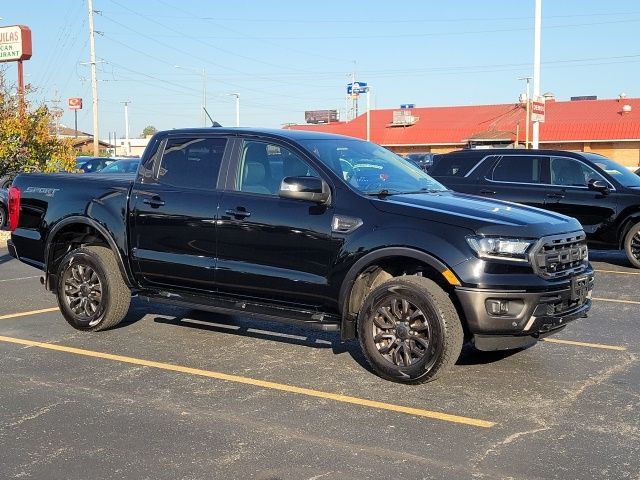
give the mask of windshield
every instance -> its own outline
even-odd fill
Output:
[[[300,143],[352,187],[364,194],[387,194],[436,192],[448,190],[444,186],[432,178],[417,166],[411,162],[378,145],[369,142],[353,139],[318,139],[316,140],[302,140]]]
[[[625,187],[640,187],[640,177],[630,170],[603,156],[595,154],[584,154],[586,158],[599,167],[600,169],[608,174],[619,183]]]

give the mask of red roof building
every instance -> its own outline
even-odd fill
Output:
[[[372,110],[371,115],[371,140],[398,153],[423,152],[443,153],[469,146],[487,145],[502,146],[525,145],[525,107],[520,104],[491,105],[435,107]],[[545,122],[540,125],[540,148],[588,151],[602,154],[627,166],[638,166],[640,162],[640,98],[622,98],[618,99],[559,101],[547,99],[546,103]],[[290,125],[285,128],[322,131],[362,138],[366,138],[366,113],[351,121],[316,125]]]

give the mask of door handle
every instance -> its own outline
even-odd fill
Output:
[[[547,194],[546,197],[552,199],[563,199],[565,198],[565,194],[563,193],[549,193],[551,194]]]
[[[165,205],[165,201],[161,200],[161,198],[159,197],[154,197],[150,198],[147,198],[143,199],[143,203],[149,205],[153,208],[157,208]]]
[[[483,189],[478,192],[482,195],[495,195],[496,193],[495,191],[487,189]]]
[[[238,219],[243,219],[248,217],[252,214],[251,213],[240,207],[234,210],[232,209],[228,209],[225,213]]]

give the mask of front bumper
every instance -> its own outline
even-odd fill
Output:
[[[458,287],[455,291],[464,313],[470,333],[477,348],[483,350],[498,350],[523,347],[532,344],[540,337],[557,331],[573,320],[584,317],[591,307],[591,295],[593,287],[593,274],[591,270],[580,275],[574,276],[568,285],[563,288],[551,291],[537,292],[530,292],[519,290],[495,290]],[[500,312],[495,311],[504,306]]]

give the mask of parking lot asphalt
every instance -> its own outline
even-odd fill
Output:
[[[54,297],[40,286],[39,271],[15,261],[0,249],[0,478],[121,478],[338,479],[387,478],[640,479],[640,275],[616,252],[589,252],[597,272],[593,307],[588,318],[571,323],[564,331],[526,350],[510,353],[480,353],[466,347],[453,370],[437,382],[407,387],[382,380],[368,370],[356,342],[340,343],[339,334],[310,331],[282,324],[154,305],[135,299],[126,321],[111,331],[84,334],[69,327],[57,311]]]

